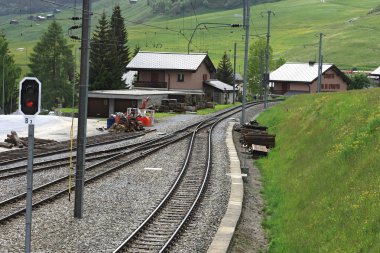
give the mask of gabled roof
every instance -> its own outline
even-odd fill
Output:
[[[380,67],[379,67],[372,72],[371,71],[371,75],[380,75]]]
[[[210,72],[214,72],[215,68],[213,64],[207,54],[203,53],[196,53],[187,54],[181,53],[159,52],[138,52],[137,54],[130,62],[127,66],[127,70],[172,70],[195,71],[198,69],[202,62],[205,62],[206,66],[209,68]]]
[[[318,78],[318,63],[286,63],[271,73],[270,74],[270,81],[279,81],[298,82],[302,82],[311,83]],[[322,69],[322,73],[323,73],[334,66],[333,64],[323,64]]]
[[[204,81],[204,83],[213,87],[222,91],[233,91],[233,86],[230,85],[220,81],[216,79],[212,79],[210,80]]]

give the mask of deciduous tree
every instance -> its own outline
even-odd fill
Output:
[[[358,89],[368,88],[371,84],[371,81],[366,74],[362,73],[358,73],[356,74],[355,74],[350,77],[351,79],[351,81],[348,87],[349,90]]]
[[[248,68],[248,75],[247,86],[248,90],[247,94],[252,95],[252,96],[257,93],[262,94],[263,90],[262,84],[263,80],[262,81],[263,76],[260,76],[261,67],[264,75],[265,71],[265,63],[266,41],[264,38],[261,38],[256,40],[250,47],[249,51]],[[272,64],[272,49],[273,48],[269,47],[269,66],[273,65]]]

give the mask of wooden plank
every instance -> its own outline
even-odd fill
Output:
[[[267,147],[262,145],[252,144],[252,150],[255,152],[256,151],[264,153],[268,153],[268,151]]]

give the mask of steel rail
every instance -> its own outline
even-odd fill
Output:
[[[160,149],[187,137],[193,133],[189,132],[185,132],[192,127],[190,126],[180,129],[186,133],[179,136],[174,136],[181,132],[179,130],[169,136],[174,137],[176,137],[165,141],[154,145],[151,145],[149,150],[147,150],[147,142],[131,151],[125,151],[112,157],[107,159],[88,167],[88,170],[109,162],[110,160],[114,161],[117,157],[126,155],[130,152],[135,152],[145,150],[145,151],[140,153],[138,157],[130,159],[116,166],[105,171],[86,180],[85,183],[88,183],[98,179],[99,178],[115,171],[141,159],[150,154]],[[227,110],[212,117],[206,120],[192,124],[193,127],[196,126],[198,130],[207,127],[211,123],[204,123],[208,120],[216,120],[218,116],[226,115],[219,120],[224,119],[237,112],[232,112],[240,107],[236,107],[230,110]],[[68,192],[69,189],[67,188],[58,193],[51,196],[44,200],[38,202],[33,205],[34,208],[44,203],[48,200],[58,197],[64,193]],[[26,210],[24,209],[15,212],[7,217],[0,219],[0,223],[5,221],[18,215],[24,212]],[[0,206],[10,202],[15,201],[15,199],[24,197],[26,193],[20,194],[13,198],[4,201],[0,203]],[[43,189],[47,184],[34,189],[34,191],[38,191]],[[67,176],[56,180],[55,181],[63,180],[67,180]],[[257,103],[252,103],[251,106],[257,105]],[[70,188],[75,190],[75,187]],[[156,138],[161,140],[162,138]]]
[[[172,196],[179,185],[188,167],[190,158],[193,148],[195,136],[200,129],[212,125],[209,131],[208,138],[208,146],[206,172],[200,188],[199,188],[197,196],[195,200],[178,227],[164,244],[160,252],[166,249],[186,221],[190,215],[193,211],[196,205],[199,201],[201,197],[202,193],[205,188],[209,175],[211,164],[211,156],[212,152],[211,145],[212,138],[211,140],[212,131],[215,125],[221,121],[225,119],[235,112],[227,114],[222,117],[219,117],[226,113],[221,113],[215,116],[203,121],[198,124],[196,129],[193,131],[191,140],[189,143],[187,153],[182,166],[180,172],[171,187],[161,201],[157,206],[148,216],[118,247],[118,248],[113,251],[115,253],[124,252],[124,249],[128,247],[129,244],[133,243],[132,241],[136,239],[137,235],[142,231],[161,210]],[[213,124],[208,122],[214,120],[216,121]],[[256,105],[258,103],[252,103],[250,106]],[[229,110],[230,113],[233,110]]]
[[[70,151],[70,148],[64,148],[62,149],[46,152],[34,154],[34,158],[44,157],[58,154],[68,152]],[[25,156],[20,156],[14,159],[12,159],[4,160],[0,161],[0,166],[6,165],[12,163],[23,161],[28,157],[24,155]],[[116,139],[109,140],[102,142],[89,143],[85,146],[87,147],[91,147],[109,144],[121,141],[118,137],[118,139],[114,138]],[[46,149],[47,148],[51,148],[52,145],[62,145],[62,142],[56,142],[54,143],[50,143],[37,146],[35,149],[40,150]],[[140,137],[146,134],[144,133],[138,133],[140,134],[135,134],[129,138],[126,139],[132,139]],[[76,151],[76,147],[72,149]],[[7,152],[4,152],[5,155]],[[11,151],[7,151],[9,152],[13,152]]]

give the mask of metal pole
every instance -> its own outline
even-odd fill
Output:
[[[267,91],[269,83],[269,51],[270,33],[270,17],[272,13],[269,9],[268,14],[268,20],[267,37],[266,54],[266,62],[265,79],[264,96],[264,108],[267,108]]]
[[[75,193],[74,216],[76,218],[83,218],[83,202],[84,182],[85,162],[86,140],[87,121],[88,93],[89,62],[90,34],[91,14],[90,16],[91,4],[90,0],[83,0],[82,25],[81,57],[80,73],[79,96],[78,128],[77,145],[77,153],[76,172],[75,179],[76,177]]]
[[[319,51],[318,68],[318,75],[317,88],[317,92],[318,94],[321,90],[321,85],[322,77],[321,79],[322,71],[322,35],[324,34],[320,33],[319,44]]]
[[[263,49],[261,49],[260,54],[260,96],[262,96],[262,93],[264,86],[265,88],[264,68],[264,53]]]
[[[25,245],[25,251],[26,253],[30,253],[31,251],[31,237],[32,215],[32,201],[33,179],[33,160],[34,138],[34,124],[29,124],[28,127],[28,150],[27,171],[27,187],[26,208],[26,224]]]
[[[233,90],[233,104],[235,104],[235,93],[236,77],[236,48],[237,44],[235,41],[234,46],[234,71],[233,76],[234,74]]]
[[[246,24],[245,28],[246,32],[245,41],[245,47],[244,66],[244,74],[243,89],[242,108],[241,120],[241,124],[243,124],[245,123],[245,119],[246,99],[246,94],[248,67],[248,54],[249,40],[249,36],[250,16],[250,7],[249,0],[246,0],[246,20],[245,24]]]
[[[2,70],[3,74],[3,78],[2,82],[3,80],[2,99],[2,105],[3,113],[5,116],[5,106],[4,108],[5,104],[5,78],[4,80],[5,75],[4,72],[5,74],[4,68],[5,68],[4,64],[5,66],[5,61],[6,53],[3,57],[3,62],[2,60],[3,66],[2,65],[3,69]]]
[[[247,0],[243,0],[243,26],[245,29],[246,25],[246,21],[247,7]]]

